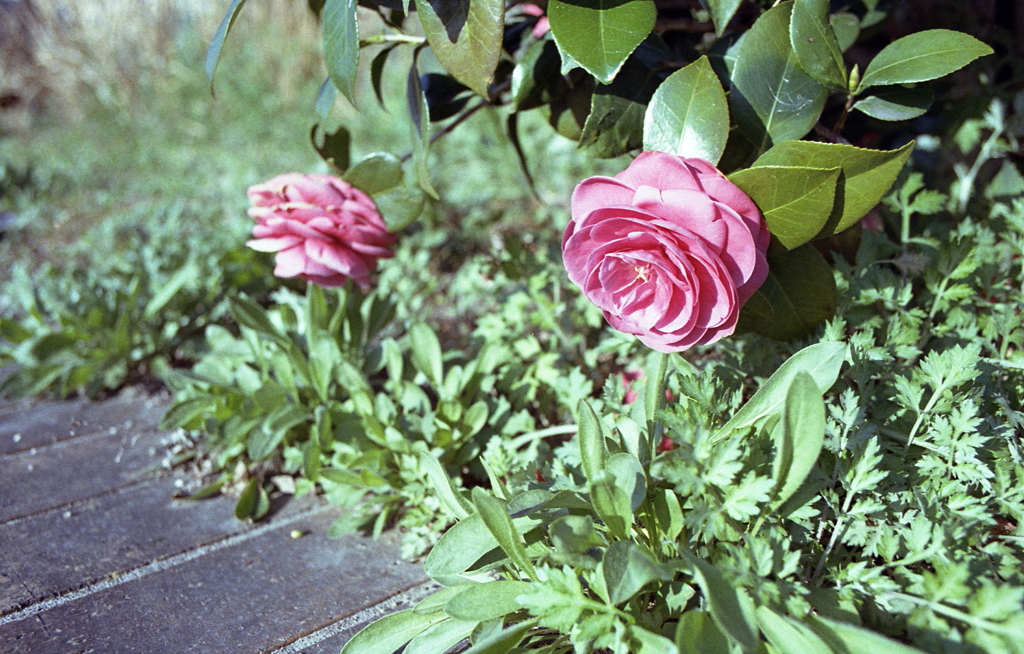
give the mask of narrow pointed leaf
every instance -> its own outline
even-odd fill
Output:
[[[449,618],[442,612],[423,614],[417,613],[410,609],[391,614],[372,623],[363,629],[347,642],[341,650],[341,654],[391,654],[431,626]]]
[[[776,496],[773,502],[774,507],[780,506],[796,492],[816,463],[824,440],[825,408],[821,393],[814,379],[806,372],[800,371],[793,379],[788,389],[783,407],[782,419],[773,433],[776,443],[776,457],[773,464],[773,477],[776,482]]]
[[[806,625],[796,620],[779,614],[764,606],[760,606],[757,610],[757,621],[758,625],[770,643],[779,651],[801,652],[803,654],[832,654],[833,650]]]
[[[416,4],[425,35],[439,63],[455,78],[483,97],[488,97],[488,87],[491,81],[501,53],[504,22],[504,0],[417,0]]]
[[[755,651],[758,643],[758,633],[752,617],[748,615],[739,593],[721,574],[714,566],[685,552],[683,557],[692,565],[695,578],[703,593],[711,616],[721,629],[728,634],[747,651]]]
[[[598,472],[604,469],[605,462],[608,456],[603,427],[599,418],[588,402],[582,400],[579,405],[578,414],[578,432],[577,436],[583,470],[588,480],[596,479]]]
[[[644,123],[644,149],[661,151],[685,157],[696,157],[717,164],[725,148],[729,131],[729,112],[725,93],[706,56],[702,57],[695,62],[674,73],[659,86],[647,108]]]
[[[862,76],[858,91],[877,85],[903,84],[931,80],[944,76],[965,66],[977,58],[993,53],[993,49],[975,38],[957,31],[941,29],[934,29],[915,33],[897,40],[887,46],[869,63]]]
[[[649,35],[655,23],[656,11],[653,0],[550,0],[547,9],[552,34],[560,50],[597,78],[602,83],[609,84],[632,51]]]
[[[729,178],[749,195],[762,212],[771,233],[787,248],[793,249],[813,239],[825,226],[833,209],[837,182],[842,169],[836,168],[827,169],[778,166],[764,166],[745,169],[732,174]]]
[[[724,434],[731,431],[744,429],[759,424],[764,418],[777,412],[785,402],[787,393],[793,379],[802,372],[809,374],[814,380],[819,391],[823,394],[835,383],[845,359],[847,347],[844,343],[826,342],[807,347],[799,351],[782,364],[748,401],[733,416],[717,433]]]
[[[210,91],[212,96],[214,76],[223,48],[227,36],[246,0],[233,0],[222,20],[207,50],[205,61],[205,71],[210,84]]]
[[[934,98],[930,84],[926,82],[909,87],[899,85],[878,88],[873,94],[854,103],[853,108],[877,119],[888,121],[897,121],[913,119],[926,113],[930,107]]]
[[[532,578],[536,578],[536,573],[528,557],[520,536],[505,508],[505,504],[479,487],[473,489],[472,498],[477,509],[486,526],[505,553],[521,570]]]
[[[702,4],[706,6],[710,12],[715,29],[716,35],[720,37],[737,10],[743,0],[702,0]]]
[[[359,52],[359,40],[356,7],[356,0],[326,0],[321,16],[324,60],[330,78],[336,88],[354,103],[355,83]]]
[[[800,67],[790,41],[790,19],[792,3],[781,3],[763,14],[746,34],[739,47],[733,71],[731,100],[736,120],[742,132],[762,151],[776,143],[801,138],[809,132],[820,116],[828,93],[827,88],[806,74]]]

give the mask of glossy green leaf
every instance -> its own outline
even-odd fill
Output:
[[[438,61],[448,73],[483,97],[488,97],[488,87],[491,82],[502,48],[502,37],[504,25],[504,2],[500,0],[417,0],[416,5],[422,27]]]
[[[506,510],[505,504],[479,487],[474,487],[472,494],[473,502],[486,526],[502,549],[515,565],[532,578],[537,578],[532,564],[528,557],[520,536]]]
[[[726,580],[714,566],[685,552],[683,557],[692,566],[695,578],[703,593],[711,616],[717,625],[746,651],[752,652],[756,650],[758,642],[758,632],[751,613],[749,600],[741,597],[741,593]]]
[[[746,137],[762,151],[776,143],[800,138],[807,134],[818,120],[828,94],[827,88],[809,76],[800,67],[790,41],[790,19],[792,3],[781,3],[763,14],[745,36],[740,44],[732,74],[732,92],[730,97],[736,122]]]
[[[782,652],[799,652],[803,654],[832,654],[834,650],[830,647],[806,625],[794,619],[779,614],[765,606],[760,606],[757,610],[757,623],[767,639],[775,648]]]
[[[876,632],[851,624],[835,620],[818,615],[812,615],[808,618],[811,629],[836,652],[875,652],[889,654],[923,654],[922,650],[908,646]]]
[[[497,580],[485,583],[471,585],[447,602],[443,610],[450,616],[458,620],[477,622],[497,618],[516,611],[523,608],[515,599],[531,585],[527,582],[504,580]]]
[[[651,554],[632,540],[621,540],[613,543],[607,548],[602,559],[602,572],[610,604],[618,605],[630,599],[645,586],[666,576]]]
[[[447,651],[461,641],[469,637],[477,623],[454,619],[448,619],[429,626],[426,630],[415,636],[403,650],[403,654],[434,654]]]
[[[258,478],[252,478],[248,483],[240,496],[235,508],[235,515],[238,520],[258,520],[265,516],[269,510],[269,498]]]
[[[675,635],[675,642],[680,651],[689,654],[723,654],[730,651],[729,638],[718,628],[708,611],[690,610],[682,614],[677,625]]]
[[[827,392],[837,379],[846,355],[847,347],[844,343],[825,342],[806,347],[794,354],[775,371],[761,386],[758,390],[733,416],[728,422],[719,429],[716,435],[725,435],[732,431],[742,430],[761,424],[769,416],[778,415],[785,403],[792,382],[801,372],[811,376],[821,394]]]
[[[598,473],[604,469],[606,460],[608,455],[603,424],[590,404],[585,400],[581,400],[578,407],[578,432],[577,436],[580,453],[582,467],[587,479],[591,481],[597,478]]]
[[[412,610],[403,610],[375,621],[360,631],[342,647],[341,654],[391,654],[435,624],[448,619],[443,612],[425,614],[417,613]]]
[[[829,8],[829,0],[794,0],[790,28],[790,39],[800,67],[815,80],[835,90],[847,91],[847,76],[842,49],[828,20]]]
[[[724,150],[728,138],[730,118],[725,93],[706,56],[703,57],[674,73],[660,85],[652,98],[645,114],[643,146],[645,150],[655,150],[686,157],[695,157],[717,164]]]
[[[560,50],[589,72],[602,83],[607,84],[612,81],[627,58],[650,33],[655,24],[656,10],[653,0],[549,0],[547,11],[552,34]]]
[[[817,461],[824,440],[825,418],[825,408],[821,392],[815,380],[807,372],[799,371],[790,384],[784,401],[781,419],[772,433],[776,450],[773,462],[773,478],[776,482],[773,506],[778,507],[797,491]]]
[[[878,53],[865,69],[858,88],[858,92],[872,86],[912,83],[936,79],[960,69],[979,57],[994,53],[992,48],[971,36],[956,31],[941,29],[934,29],[914,33],[893,42]]]
[[[841,51],[845,52],[854,44],[859,36],[861,27],[860,20],[855,14],[844,12],[839,12],[829,16],[829,23],[832,28]]]
[[[842,169],[836,188],[836,207],[824,234],[836,233],[847,229],[869,212],[889,190],[913,149],[913,141],[897,150],[885,151],[864,149],[846,145],[801,141],[787,141],[774,147],[755,161],[754,166],[790,166],[826,169],[838,167]]]
[[[771,233],[787,248],[793,249],[813,239],[825,226],[833,210],[837,184],[841,171],[838,167],[829,169],[780,166],[759,166],[737,171],[728,178],[748,194],[761,211]]]
[[[701,0],[710,12],[717,36],[721,37],[726,28],[743,0]]]
[[[809,335],[834,315],[838,300],[832,269],[822,256],[810,243],[792,250],[768,256],[769,274],[765,281],[741,312],[737,331],[752,331],[776,340],[788,341]]]
[[[223,49],[226,38],[246,0],[233,0],[225,14],[207,50],[205,60],[205,70],[210,86],[211,96],[213,93],[213,84],[215,72]]]
[[[648,105],[661,82],[660,64],[672,55],[659,39],[652,37],[644,42],[631,54],[623,65],[620,73],[609,85],[597,84],[591,97],[591,109],[586,119],[579,140],[579,148],[587,148],[588,153],[597,158],[612,158],[642,146],[645,115]]]
[[[388,152],[376,152],[368,155],[348,169],[343,178],[351,184],[371,196],[375,196],[393,189],[401,184],[403,180],[403,172],[400,158]]]
[[[355,84],[358,65],[359,49],[359,39],[356,6],[356,0],[326,0],[321,16],[324,62],[333,85],[354,104]]]
[[[415,222],[422,213],[426,203],[426,194],[418,187],[408,188],[403,186],[391,190],[375,197],[374,200],[380,213],[384,220],[389,232],[396,233],[404,229]]]
[[[871,95],[856,102],[852,108],[878,119],[888,121],[897,121],[913,119],[924,114],[930,107],[934,99],[934,95],[928,82],[917,84],[911,87],[898,86],[888,86],[879,88]]]

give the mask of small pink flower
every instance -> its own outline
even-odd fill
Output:
[[[651,151],[639,155],[626,170],[614,177],[592,177],[579,184],[572,195],[571,218],[562,240],[563,258],[569,277],[602,312],[612,328],[635,335],[648,346],[660,352],[681,351],[698,344],[710,344],[734,332],[740,308],[764,281],[769,270],[765,256],[771,236],[759,211],[750,198],[707,161]]]
[[[535,4],[524,4],[520,6],[522,11],[526,15],[539,17],[530,34],[535,38],[542,38],[550,29],[548,18],[544,14],[544,9]]]
[[[635,371],[626,371],[620,372],[621,381],[624,389],[623,403],[628,405],[633,403],[638,396],[637,392],[633,389],[633,381],[642,380],[646,377],[642,371],[637,370]]]
[[[342,286],[350,278],[365,290],[370,287],[370,274],[376,269],[378,259],[395,256],[391,249],[397,238],[389,233],[375,205],[368,195],[344,181],[332,175],[288,173],[249,188],[247,193],[253,206],[247,212],[257,223],[253,229],[253,239],[246,244],[260,252],[277,252],[274,275],[284,278],[299,277],[325,287]]]

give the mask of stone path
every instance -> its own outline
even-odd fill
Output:
[[[269,518],[251,526],[234,519],[232,498],[220,497],[199,501],[172,500],[178,474],[161,467],[168,435],[156,427],[167,400],[129,391],[106,402],[27,402],[0,404],[0,654],[171,653],[333,653],[367,622],[417,601],[432,589],[420,566],[399,559],[398,535],[390,532],[377,541],[355,535],[332,541],[325,534],[340,513],[317,497],[276,501]]]

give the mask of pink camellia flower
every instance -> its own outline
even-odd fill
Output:
[[[342,286],[350,278],[364,289],[369,288],[369,275],[376,269],[378,259],[395,256],[391,249],[397,237],[389,233],[375,205],[368,195],[344,181],[332,175],[288,173],[249,188],[247,193],[253,206],[247,212],[257,223],[253,229],[253,239],[246,244],[260,252],[277,252],[274,275],[282,278],[299,277],[325,287]]]
[[[660,352],[680,351],[697,344],[709,344],[734,332],[740,308],[763,282],[769,272],[765,255],[771,236],[754,202],[708,161],[649,151],[636,158],[626,170],[614,177],[592,177],[579,184],[572,195],[571,218],[562,240],[564,262],[570,279],[602,310],[607,321],[617,330],[635,335],[648,346]]]
[[[550,29],[549,20],[544,14],[544,9],[536,4],[527,3],[521,6],[523,14],[531,16],[539,17],[537,22],[531,31],[531,35],[536,38],[542,38]]]

